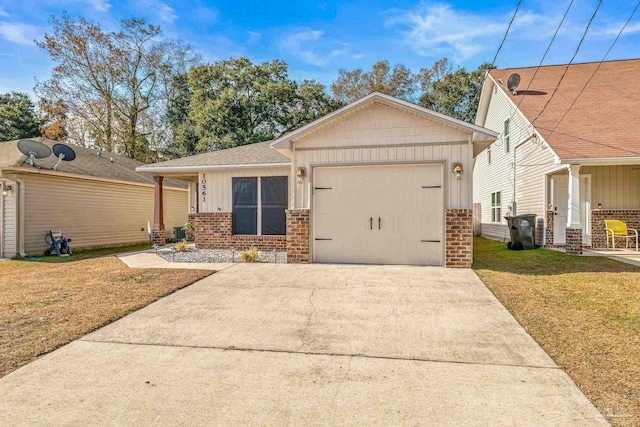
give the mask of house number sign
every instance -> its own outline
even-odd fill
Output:
[[[200,185],[201,191],[202,203],[204,204],[206,203],[207,195],[207,182],[206,175],[207,174],[203,173],[201,179]]]

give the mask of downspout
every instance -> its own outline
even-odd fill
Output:
[[[24,181],[18,178],[11,178],[19,185],[19,192],[16,192],[19,198],[18,208],[19,210],[19,214],[15,216],[19,218],[19,239],[17,247],[19,255],[25,258],[27,255],[24,249],[25,241],[25,196],[26,190],[25,186]]]
[[[538,138],[536,133],[534,133],[523,141],[514,147],[513,152],[513,173],[514,177],[513,181],[512,204],[511,202],[512,210],[511,216],[516,216],[517,214],[516,194],[517,180],[517,156],[516,158],[517,149],[524,145],[526,143],[532,140],[537,140]]]

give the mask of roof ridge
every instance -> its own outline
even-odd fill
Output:
[[[594,64],[601,63],[625,62],[636,61],[640,61],[640,57],[638,58],[634,58],[618,59],[603,61],[594,61],[578,62],[569,64],[565,63],[554,64],[540,65],[541,66],[536,65],[517,67],[496,68],[489,71],[495,71],[514,70],[519,69],[542,68],[565,66],[569,65],[570,67],[573,66]]]

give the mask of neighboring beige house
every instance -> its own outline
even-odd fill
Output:
[[[11,257],[17,254],[40,253],[46,249],[45,236],[49,230],[62,230],[65,236],[72,239],[71,248],[98,247],[148,241],[147,222],[153,218],[154,184],[152,177],[136,172],[134,168],[144,164],[126,157],[104,152],[100,158],[97,151],[77,146],[71,146],[77,155],[75,160],[61,163],[55,172],[52,168],[58,160],[53,154],[47,158],[36,161],[36,167],[30,166],[24,155],[17,148],[17,141],[0,142],[0,233],[0,257]],[[187,183],[179,180],[165,181],[164,194],[166,223],[172,233],[173,226],[183,226],[187,219]],[[34,138],[51,148],[56,142]]]
[[[504,241],[510,239],[504,215],[533,213],[538,215],[537,242],[541,245],[564,248],[571,253],[582,253],[582,246],[607,247],[604,219],[624,219],[631,228],[640,229],[640,81],[632,77],[640,74],[640,59],[593,63],[492,70],[483,85],[476,124],[500,132],[499,138],[476,158],[474,170],[474,201],[477,211],[477,227],[483,236]],[[508,77],[517,73],[521,79],[515,94],[506,88]]]
[[[373,93],[274,141],[255,144],[139,167],[137,171],[155,175],[161,189],[161,176],[189,178],[191,219],[195,227],[195,243],[200,248],[244,248],[256,246],[262,249],[286,250],[289,262],[358,263],[441,265],[452,267],[470,267],[472,259],[472,166],[474,157],[497,137],[497,133],[380,93]],[[162,244],[162,203],[158,203],[154,222],[155,238]]]

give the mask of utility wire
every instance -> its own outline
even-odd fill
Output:
[[[529,90],[537,74],[548,54],[559,32],[559,31],[567,17],[570,10],[575,0],[571,0],[557,28],[556,29],[552,38],[546,49],[544,54],[527,86],[526,90]],[[516,107],[517,108],[519,107],[526,95],[527,94],[523,94]]]
[[[602,3],[602,0],[599,0],[598,4],[591,17],[587,25],[580,41],[577,46],[575,51],[570,61],[566,66],[564,71],[560,78],[556,87],[552,93],[551,97],[548,99],[543,108],[532,122],[532,126],[536,122],[549,105],[551,101],[555,96],[563,80],[567,73],[570,66],[573,62],[579,51],[591,25]]]
[[[638,1],[630,16],[624,24],[606,53],[581,90],[564,114],[552,130],[549,136],[555,132],[574,105],[584,92],[591,81],[602,65],[606,60],[608,56],[624,31],[634,16],[640,6],[640,1]]]

